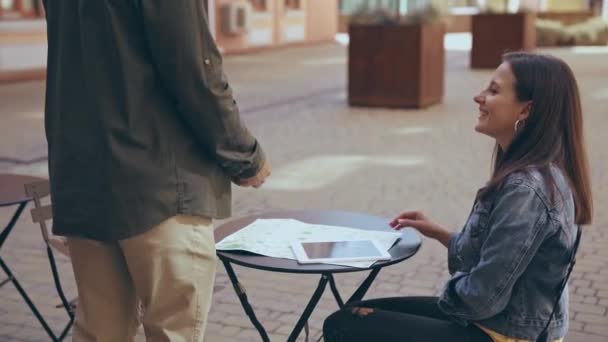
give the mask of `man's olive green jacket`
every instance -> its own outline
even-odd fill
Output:
[[[48,24],[48,68],[45,115],[55,234],[81,237],[104,241],[117,241],[142,233],[168,218],[178,214],[223,218],[230,215],[231,181],[255,176],[264,162],[264,154],[259,144],[242,123],[232,91],[223,72],[221,56],[210,33],[202,0],[46,0],[45,4]]]

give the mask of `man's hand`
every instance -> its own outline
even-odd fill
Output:
[[[441,226],[429,220],[422,212],[416,211],[409,211],[401,214],[391,221],[389,224],[394,230],[399,230],[406,227],[410,227],[415,229],[423,235],[437,240],[445,246],[448,247],[451,236],[450,232]]]
[[[255,176],[245,179],[240,179],[234,180],[234,183],[240,186],[245,187],[250,187],[258,188],[264,183],[266,179],[271,173],[271,167],[270,163],[267,159],[262,167]]]

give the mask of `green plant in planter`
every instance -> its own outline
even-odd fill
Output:
[[[540,46],[580,45],[604,45],[608,44],[608,22],[600,17],[596,17],[583,22],[567,26],[557,21],[551,20],[536,19],[537,44]]]
[[[398,11],[392,11],[385,8],[375,9],[371,9],[366,5],[363,6],[352,15],[350,21],[355,24],[372,25],[393,25],[426,24],[437,22],[443,17],[441,11],[434,5],[429,4],[417,8],[402,16]]]
[[[604,45],[608,44],[608,21],[607,21],[600,17],[595,17],[584,22],[568,26],[566,30],[571,37],[574,45]]]
[[[536,35],[536,41],[538,46],[551,46],[566,45],[571,44],[572,38],[570,34],[566,30],[565,26],[561,22],[554,20],[540,19],[536,19],[535,23]]]
[[[427,6],[420,7],[404,16],[402,16],[400,22],[406,24],[427,24],[436,22],[442,20],[443,16],[440,10],[436,7],[432,5],[425,5]]]
[[[380,24],[391,25],[398,23],[398,14],[393,13],[386,9],[376,9],[370,10],[365,6],[354,12],[350,19],[350,22],[355,24],[372,25],[376,25]]]

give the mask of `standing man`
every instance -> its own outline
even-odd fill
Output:
[[[202,341],[211,300],[216,264],[212,219],[230,216],[231,182],[244,186],[260,187],[271,171],[259,144],[242,123],[232,91],[223,72],[221,56],[210,33],[203,0],[45,0],[48,26],[48,72],[45,115],[55,234],[67,236],[79,295],[78,311],[73,335],[75,341],[119,342],[132,340],[137,328],[136,304],[141,301],[144,310],[143,324],[148,341]]]

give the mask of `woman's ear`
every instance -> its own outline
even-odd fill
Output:
[[[526,120],[528,117],[532,108],[532,102],[530,101],[526,103],[525,103],[520,112],[518,116],[518,119],[521,120]]]

